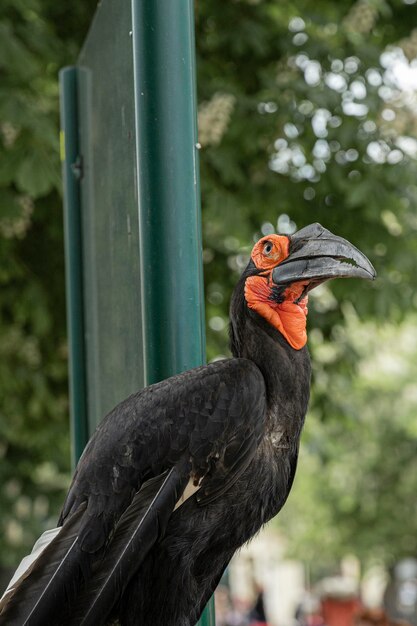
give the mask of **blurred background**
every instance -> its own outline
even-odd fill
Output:
[[[362,607],[363,624],[388,624],[376,609],[384,604],[390,615],[417,625],[417,120],[417,0],[201,0],[196,3],[196,28],[201,174],[208,351],[209,361],[228,355],[227,319],[230,293],[256,239],[271,232],[290,233],[314,221],[351,240],[373,261],[379,276],[375,284],[341,280],[313,291],[309,308],[309,344],[313,362],[313,392],[295,485],[284,511],[232,564],[217,597],[217,619],[220,626],[268,622],[277,626],[354,624],[353,613]],[[54,526],[70,477],[62,204],[59,154],[58,69],[75,61],[95,10],[95,0],[76,0],[69,5],[51,0],[2,0],[0,8],[0,573],[1,585],[44,528]]]

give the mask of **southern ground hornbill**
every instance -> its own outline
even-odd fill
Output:
[[[234,552],[281,509],[291,489],[297,462],[300,435],[309,398],[310,364],[306,343],[307,292],[321,283],[335,277],[375,278],[375,271],[366,257],[348,242],[315,223],[290,236],[270,235],[262,238],[253,248],[250,260],[233,293],[230,312],[231,358],[188,371],[142,390],[121,403],[101,422],[81,457],[60,517],[57,535],[3,598],[0,624],[41,626],[63,624],[96,626],[113,623],[146,626],[191,626],[196,622]]]

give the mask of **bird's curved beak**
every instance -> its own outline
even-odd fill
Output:
[[[286,285],[297,282],[307,281],[310,285],[309,290],[321,283],[332,278],[349,277],[358,277],[373,280],[376,276],[375,270],[367,257],[348,241],[333,234],[316,222],[302,229],[290,237],[289,256],[272,271],[272,279],[275,285]]]

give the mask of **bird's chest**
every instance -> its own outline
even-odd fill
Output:
[[[214,522],[216,536],[223,535],[228,536],[228,545],[234,545],[235,550],[256,534],[264,524],[277,514],[282,507],[288,494],[292,480],[292,470],[291,452],[286,444],[284,434],[274,433],[274,439],[264,440],[249,467],[223,498],[210,504],[205,514]]]

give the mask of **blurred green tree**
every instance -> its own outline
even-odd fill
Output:
[[[203,11],[198,26],[202,98],[206,100],[200,111],[204,219],[209,355],[225,354],[227,334],[227,295],[235,279],[229,268],[241,270],[247,262],[248,240],[272,231],[288,232],[315,220],[353,241],[373,259],[380,279],[373,285],[335,282],[311,294],[310,325],[316,329],[309,344],[313,353],[314,379],[311,416],[306,429],[302,458],[294,493],[278,522],[290,540],[290,549],[299,556],[318,564],[316,571],[351,550],[365,560],[372,558],[388,561],[416,551],[413,505],[415,435],[411,424],[416,405],[415,394],[406,400],[400,389],[410,389],[413,373],[391,380],[375,367],[377,385],[364,374],[381,358],[380,344],[399,345],[410,324],[383,332],[377,324],[366,320],[398,322],[415,311],[416,205],[416,97],[412,74],[417,49],[415,32],[409,33],[408,23],[417,17],[416,7],[408,2],[363,2],[352,3],[314,3],[237,2],[217,15],[213,1],[209,19]],[[227,59],[214,82],[208,79],[221,58]],[[354,312],[355,324],[340,325],[350,309]],[[227,23],[233,23],[233,32],[227,35]],[[413,342],[409,362],[416,356]]]
[[[415,112],[417,108],[412,69],[417,50],[415,31],[409,32],[417,17],[415,0],[345,0],[341,2],[298,0],[288,4],[275,0],[207,0],[196,5],[202,197],[209,359],[227,354],[227,310],[230,291],[246,261],[252,238],[274,231],[289,232],[315,220],[351,240],[374,260],[380,279],[373,285],[340,281],[319,291],[311,300],[310,325],[316,329],[311,342],[316,364],[312,417],[306,433],[306,467],[315,467],[330,487],[315,503],[319,517],[340,530],[328,553],[332,558],[345,547],[364,554],[388,547],[395,556],[404,552],[399,533],[368,532],[366,516],[355,512],[368,488],[364,476],[380,476],[396,485],[399,469],[392,458],[390,473],[385,461],[387,437],[395,434],[409,451],[415,442],[409,427],[373,434],[370,425],[389,424],[387,408],[394,399],[365,387],[361,365],[368,356],[357,345],[357,338],[375,332],[382,342],[385,334],[367,320],[372,317],[387,323],[403,320],[416,306],[416,162],[417,150]],[[93,0],[68,6],[46,0],[4,0],[0,8],[0,274],[2,290],[0,330],[0,435],[1,477],[0,562],[10,564],[26,551],[43,525],[53,523],[68,470],[66,359],[63,255],[58,138],[58,68],[74,61],[93,14]],[[335,471],[349,474],[352,461],[348,454],[343,465],[343,428],[350,432],[355,451],[371,442],[375,453],[369,463],[354,457],[355,468],[362,467],[363,481],[349,487],[348,494],[328,477]],[[401,524],[410,507],[401,495],[391,511],[391,526]],[[375,407],[374,419],[357,418],[363,400]],[[304,472],[298,493],[315,495]],[[325,357],[331,343],[338,348],[336,360]],[[357,317],[353,330],[346,314],[352,306]],[[291,510],[303,521],[298,495]],[[403,422],[411,421],[411,409],[406,405]],[[312,531],[310,525],[302,536],[304,547]],[[323,526],[315,538],[322,541],[328,529]],[[369,352],[377,354],[375,344],[369,344]]]
[[[3,1],[0,8],[0,253],[0,485],[0,562],[3,567],[14,565],[19,557],[30,549],[34,539],[47,525],[53,524],[68,480],[69,463],[67,373],[63,248],[58,125],[58,92],[57,73],[61,66],[75,59],[94,7],[94,2],[77,3],[70,10],[56,3],[43,0]]]
[[[415,419],[417,399],[417,353],[416,314],[411,314],[398,327],[388,323],[360,322],[353,308],[348,306],[344,310],[345,324],[333,328],[331,340],[325,340],[320,331],[311,331],[310,341],[315,351],[315,405],[311,412],[301,455],[299,475],[291,498],[279,521],[289,540],[290,552],[310,563],[313,577],[323,572],[324,565],[333,566],[343,556],[350,553],[359,555],[365,567],[375,563],[391,564],[400,558],[417,554],[417,533],[415,509],[417,429]],[[338,363],[355,363],[353,375]]]

